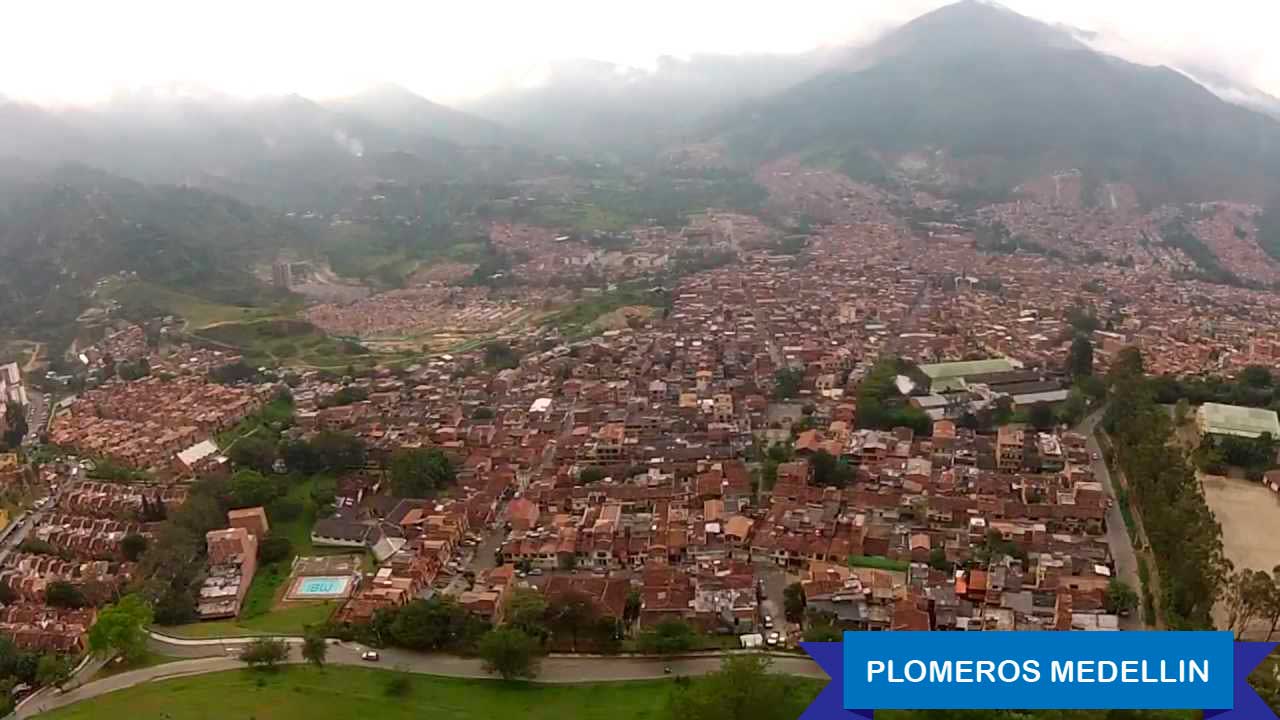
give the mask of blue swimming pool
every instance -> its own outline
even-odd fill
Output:
[[[298,583],[294,594],[301,596],[332,596],[344,594],[351,581],[350,577],[308,577]]]

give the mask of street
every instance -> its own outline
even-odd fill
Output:
[[[1119,578],[1141,595],[1142,587],[1138,573],[1137,556],[1127,529],[1111,476],[1095,434],[1096,427],[1101,417],[1101,412],[1095,412],[1082,421],[1077,431],[1087,436],[1087,446],[1090,453],[1100,458],[1092,462],[1093,473],[1103,484],[1109,497],[1112,501],[1106,515],[1106,536],[1116,567]],[[1127,617],[1120,618],[1120,627],[1125,630],[1139,630],[1144,628],[1140,611],[1136,610]]]
[[[17,709],[16,717],[24,718],[135,685],[156,680],[245,668],[238,658],[239,647],[248,640],[169,642],[153,635],[149,642],[150,650],[165,655],[189,659],[123,673],[74,687],[60,693],[45,691],[39,692]],[[720,657],[716,655],[691,656],[671,659],[615,657],[553,656],[543,658],[537,683],[576,683],[658,679],[671,676],[694,676],[716,671],[720,666]],[[450,677],[488,679],[494,677],[484,670],[482,660],[441,654],[423,654],[391,649],[380,649],[378,662],[363,661],[360,655],[368,648],[354,643],[332,643],[326,661],[333,665],[353,665]],[[775,657],[772,668],[774,672],[820,678],[827,677],[809,657]],[[290,640],[290,662],[300,662],[299,640]],[[95,667],[82,673],[82,677],[92,676]]]

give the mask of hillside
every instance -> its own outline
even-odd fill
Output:
[[[860,70],[829,72],[757,103],[750,111],[723,118],[711,133],[727,140],[740,155],[759,159],[795,152],[842,164],[871,179],[889,173],[906,174],[899,161],[910,153],[932,158],[922,177],[1000,194],[1024,179],[1055,169],[1078,168],[1100,181],[1120,180],[1134,184],[1145,202],[1225,198],[1260,201],[1275,187],[1280,166],[1280,124],[1270,118],[1225,102],[1177,70],[1132,64],[1091,50],[1066,32],[993,5],[966,0],[921,17],[894,31],[860,54]]]
[[[85,307],[87,296],[99,279],[123,271],[135,271],[140,279],[227,304],[248,304],[266,292],[247,271],[251,261],[268,257],[281,246],[304,246],[309,242],[301,229],[267,212],[216,194],[185,188],[148,186],[80,166],[70,166],[27,181],[0,181],[0,307],[7,309],[0,321],[0,333],[42,337],[62,331]]]
[[[145,183],[189,185],[225,194],[255,205],[292,210],[342,211],[379,182],[410,184],[447,181],[490,182],[541,167],[542,157],[519,143],[517,136],[490,122],[439,106],[398,88],[384,88],[326,105],[295,95],[246,100],[203,96],[192,97],[140,92],[94,108],[56,111],[0,100],[0,156],[53,167],[66,163],[81,163]]]

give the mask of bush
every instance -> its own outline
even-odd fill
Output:
[[[281,497],[269,503],[266,509],[269,519],[272,524],[283,523],[288,523],[298,519],[303,513],[304,507],[302,502]]]

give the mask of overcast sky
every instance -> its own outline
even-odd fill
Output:
[[[451,102],[479,95],[558,59],[585,57],[644,67],[663,54],[770,52],[797,52],[825,44],[863,42],[892,26],[947,3],[937,0],[652,0],[640,3],[599,0],[343,0],[221,0],[217,3],[176,0],[7,0],[0,11],[0,94],[40,102],[92,102],[120,89],[182,83],[243,96],[297,92],[314,98],[342,95],[381,81],[394,81],[430,98]],[[1280,96],[1280,47],[1271,40],[1280,11],[1259,0],[1218,0],[1211,4],[1144,0],[1006,0],[1005,6],[1042,20],[1073,24],[1124,41],[1124,54],[1139,61],[1206,65]]]

